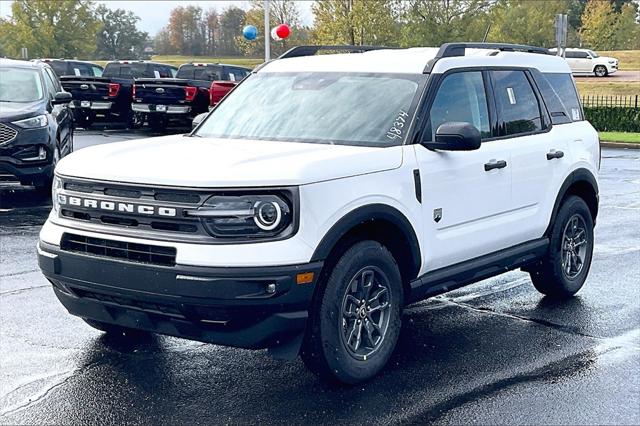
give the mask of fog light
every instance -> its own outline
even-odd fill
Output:
[[[276,285],[273,283],[271,283],[266,286],[266,291],[268,294],[272,294],[276,292]]]
[[[38,150],[38,155],[33,157],[24,158],[21,160],[26,161],[38,161],[43,160],[47,158],[47,152],[45,148],[41,146],[40,146]]]

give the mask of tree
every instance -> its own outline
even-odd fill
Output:
[[[184,55],[203,55],[205,47],[205,37],[202,22],[202,8],[190,5],[185,7],[180,6],[173,9],[170,13],[169,22],[167,28],[171,45],[175,48],[178,53]]]
[[[445,42],[458,41],[481,41],[489,24],[488,13],[494,1],[490,0],[412,0],[403,4],[403,24],[402,35],[403,45],[410,46],[420,45],[425,46],[438,46]]]
[[[220,34],[219,38],[220,54],[224,55],[237,56],[241,54],[239,47],[238,40],[240,39],[243,26],[245,25],[246,15],[245,11],[235,6],[231,6],[223,11],[222,15],[220,17]]]
[[[399,41],[400,26],[397,20],[398,14],[395,1],[389,0],[370,1],[366,0],[317,0],[312,7],[314,15],[314,24],[313,37],[314,41],[320,44],[382,45],[397,46]]]
[[[606,50],[612,48],[615,42],[616,28],[616,15],[611,4],[609,2],[598,0],[589,0],[586,5],[581,19],[582,23],[580,34],[583,43],[588,47],[598,50]]]
[[[156,54],[163,55],[170,55],[177,54],[177,49],[174,48],[171,43],[169,30],[165,27],[158,32],[154,38],[154,50]]]
[[[96,56],[101,59],[112,59],[137,58],[144,54],[144,45],[147,38],[148,34],[137,29],[137,22],[141,19],[130,11],[126,11],[122,9],[112,10],[101,4],[96,10],[96,15],[100,25],[96,38]]]
[[[617,22],[614,35],[614,44],[613,48],[617,50],[634,49],[640,49],[640,24],[635,20],[638,12],[636,4],[628,3],[623,5],[620,12],[617,17]]]
[[[94,15],[93,4],[90,0],[60,0],[56,1],[42,0],[14,0],[11,6],[12,14],[10,18],[0,21],[0,27],[1,41],[6,54],[15,57],[19,56],[21,48],[26,47],[31,57],[63,57],[67,58],[82,57],[87,57],[95,51],[95,38],[99,25]]]
[[[205,45],[205,53],[208,55],[215,56],[217,48],[218,48],[220,28],[219,21],[219,16],[216,10],[212,8],[207,11],[204,17],[203,26],[203,30]]]
[[[499,2],[492,12],[492,25],[488,40],[494,42],[505,42],[525,44],[540,46],[554,46],[555,42],[554,15],[567,12],[567,2],[563,0],[550,0],[544,2],[544,8],[539,2],[524,0],[507,0]]]

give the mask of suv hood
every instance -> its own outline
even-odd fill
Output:
[[[195,187],[234,187],[299,185],[398,168],[402,162],[402,147],[378,148],[302,143],[188,137],[180,135],[162,137],[113,143],[84,148],[62,159],[57,165],[56,173],[65,176],[119,182]]]
[[[38,99],[38,101],[26,103],[22,102],[0,102],[0,122],[10,122],[32,117],[43,113],[44,109],[43,107],[44,101]]]
[[[610,61],[614,61],[618,62],[618,59],[616,58],[603,56],[599,56],[599,57],[594,60],[597,61],[604,62],[608,63]]]

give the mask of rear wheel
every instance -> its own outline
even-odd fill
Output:
[[[606,77],[608,74],[607,68],[606,67],[602,65],[599,65],[594,68],[594,73],[596,77]]]
[[[143,114],[138,112],[130,111],[127,118],[127,122],[126,124],[128,129],[137,129],[141,128],[144,122],[144,116]]]
[[[146,337],[148,337],[151,333],[144,331],[120,326],[99,321],[88,319],[82,318],[87,324],[96,329],[104,332],[110,336],[126,339],[136,339]]]
[[[571,196],[561,206],[551,232],[551,238],[548,252],[539,264],[530,269],[530,273],[533,284],[538,291],[550,297],[564,298],[572,296],[582,288],[587,277],[591,263],[594,245],[593,220],[589,208],[581,197]]]
[[[303,345],[301,356],[306,365],[322,380],[352,384],[364,381],[376,375],[387,363],[396,345],[401,326],[401,310],[403,294],[400,272],[392,254],[377,241],[364,241],[355,244],[342,255],[328,277],[323,293],[319,295],[310,312],[310,323]]]

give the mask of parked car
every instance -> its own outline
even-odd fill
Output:
[[[33,185],[39,188],[50,188],[55,166],[60,159],[73,151],[73,123],[70,108],[71,94],[64,91],[52,69],[47,64],[0,59],[0,174],[9,175],[24,185]]]
[[[53,70],[58,77],[67,76],[87,76],[100,77],[103,73],[103,67],[99,65],[90,62],[74,60],[56,59],[48,59],[37,59],[32,61],[37,62],[42,62],[48,64]]]
[[[586,49],[581,49],[569,48],[565,50],[565,57],[573,74],[578,75],[584,75],[593,74],[597,77],[605,77],[616,72],[618,69],[619,63],[618,59],[611,57],[606,57],[600,56],[592,50]],[[557,49],[549,49],[553,54],[557,53]]]
[[[232,65],[205,63],[191,63],[181,65],[174,79],[160,78],[145,78],[137,79],[135,83],[132,107],[133,111],[145,114],[149,125],[156,130],[163,130],[171,119],[189,123],[198,114],[208,111],[210,104],[215,104],[236,84],[250,73],[250,69]]]
[[[65,308],[99,330],[125,337],[150,332],[251,349],[268,348],[274,356],[290,358],[300,355],[308,367],[323,380],[356,383],[369,379],[384,367],[394,351],[402,323],[401,311],[405,305],[517,268],[528,272],[536,289],[551,299],[566,299],[580,290],[588,276],[594,244],[594,225],[598,211],[598,172],[600,155],[597,131],[584,118],[567,61],[537,47],[501,44],[453,43],[436,48],[386,49],[350,45],[341,49],[362,53],[314,55],[322,46],[294,48],[251,74],[218,104],[190,137],[175,135],[86,148],[61,161],[56,172],[54,209],[40,232],[39,265]]]
[[[105,120],[125,123],[130,129],[142,126],[142,117],[132,111],[131,107],[134,79],[151,77],[160,78],[174,77],[176,72],[177,68],[170,65],[144,61],[114,61],[107,64],[101,77],[81,76],[61,76],[62,86],[73,95],[74,100],[72,104],[75,120],[79,127],[88,128],[99,117]]]

